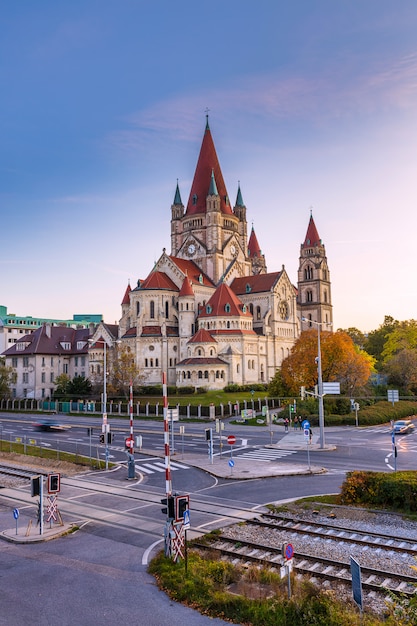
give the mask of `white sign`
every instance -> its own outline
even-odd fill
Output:
[[[183,521],[183,529],[186,530],[190,528],[190,514],[189,510],[185,510],[184,512]]]
[[[168,408],[167,410],[168,414],[168,418],[173,421],[178,421],[179,419],[179,413],[178,409],[172,409]]]
[[[337,395],[340,394],[340,383],[338,382],[323,382],[323,394]]]

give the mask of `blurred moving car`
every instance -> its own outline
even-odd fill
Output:
[[[38,431],[64,431],[70,428],[70,426],[60,424],[56,421],[51,419],[43,419],[38,422],[33,424],[33,427]]]
[[[393,431],[396,434],[408,434],[414,431],[414,425],[411,420],[399,420],[394,422]]]

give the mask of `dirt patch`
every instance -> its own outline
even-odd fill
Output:
[[[55,459],[46,459],[39,457],[34,457],[12,453],[0,452],[0,463],[16,468],[23,469],[27,469],[31,471],[36,471],[45,472],[46,470],[50,470],[54,472],[59,472],[66,476],[71,476],[92,470],[89,466],[74,464],[68,462]]]

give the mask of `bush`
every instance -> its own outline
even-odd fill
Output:
[[[417,473],[409,471],[391,473],[355,471],[347,473],[346,477],[341,489],[340,500],[343,505],[358,504],[379,508],[385,508],[413,513],[417,512]]]

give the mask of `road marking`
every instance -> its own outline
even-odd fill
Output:
[[[237,455],[236,458],[244,458],[261,461],[268,462],[291,455],[298,452],[295,450],[285,450],[263,449],[253,450]]]
[[[155,472],[165,472],[165,464],[162,462],[156,462],[154,463],[136,463],[135,467],[139,472],[143,472],[147,474],[151,474]],[[170,465],[171,471],[176,471],[182,469],[190,469],[190,467],[176,462],[171,461]]]

